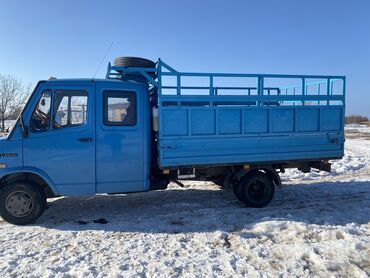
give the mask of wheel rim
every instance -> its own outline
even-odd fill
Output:
[[[256,201],[260,201],[264,199],[266,194],[265,195],[266,188],[262,181],[253,181],[255,182],[251,183],[248,189],[248,193],[251,198]]]
[[[33,205],[33,200],[31,196],[26,192],[22,191],[15,191],[10,194],[6,199],[6,208],[7,210],[12,216],[17,217],[23,217],[27,215],[32,211]]]

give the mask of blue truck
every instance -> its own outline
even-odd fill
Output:
[[[276,186],[282,185],[278,174],[289,168],[295,168],[308,173],[312,168],[330,172],[330,160],[342,158],[344,151],[344,117],[346,80],[344,76],[310,75],[209,73],[179,72],[161,60],[154,62],[143,58],[120,57],[115,60],[113,67],[109,62],[106,79],[52,79],[38,82],[26,105],[8,136],[0,139],[0,215],[7,222],[20,225],[32,223],[42,214],[46,206],[47,198],[59,196],[93,195],[103,193],[113,194],[165,189],[171,181],[181,184],[181,180],[203,180],[230,187],[239,201],[249,207],[264,207],[272,200]]]

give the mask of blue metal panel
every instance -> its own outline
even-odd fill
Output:
[[[162,115],[163,117],[163,135],[169,136],[173,135],[174,136],[178,136],[187,135],[188,133],[188,127],[187,129],[188,123],[188,111],[184,109],[167,109],[169,110],[164,110]]]
[[[219,133],[222,134],[241,134],[242,127],[241,124],[241,110],[239,109],[227,109],[221,108],[223,109],[219,109],[218,115],[219,127]]]
[[[320,111],[320,122],[321,130],[324,131],[341,131],[343,127],[342,126],[342,115],[343,109],[340,107],[322,107]]]
[[[0,140],[0,163],[6,165],[6,169],[0,169],[0,176],[2,176],[5,171],[14,167],[21,167],[23,163],[22,142],[22,140],[18,138],[14,137],[13,137],[8,140],[4,137],[3,136]],[[19,125],[18,127],[17,125],[16,129],[20,129]]]
[[[214,135],[215,133],[215,110],[211,109],[199,109],[197,110],[192,110],[191,113],[191,134],[194,135]]]
[[[163,152],[162,167],[192,165],[227,163],[254,162],[280,161],[285,160],[306,159],[334,157],[339,157],[343,155],[342,142],[343,138],[337,142],[330,142],[330,138],[326,134],[318,135],[311,135],[302,134],[294,136],[259,136],[211,138],[194,138],[171,140],[161,140],[160,146]],[[170,145],[174,148],[165,148]]]
[[[260,108],[262,109],[246,109],[245,112],[245,132],[248,133],[267,133],[269,128],[268,119],[268,114],[269,110],[268,109],[264,109]]]
[[[271,110],[272,132],[293,132],[294,130],[294,112],[293,108],[287,108],[289,109],[284,108],[286,109],[273,109]]]
[[[300,109],[296,109],[296,126],[297,126],[296,130],[299,132],[307,132],[312,131],[310,132],[315,132],[319,131],[319,108],[298,108]],[[339,120],[338,118],[337,121]]]
[[[307,121],[302,120],[300,112],[294,113],[293,108],[274,107],[257,109],[255,108],[245,108],[246,115],[255,115],[259,116],[260,129],[257,124],[253,133],[251,129],[246,128],[244,134],[227,134],[209,135],[193,134],[185,136],[162,136],[159,147],[161,151],[161,166],[165,167],[204,164],[232,163],[285,160],[290,159],[305,159],[339,157],[343,156],[343,132],[331,134],[324,132],[312,132],[307,129],[313,129],[318,126],[317,116],[319,108],[315,107],[305,109],[301,107],[294,107],[296,111],[304,111],[302,115],[317,115],[311,119],[306,118]],[[273,122],[279,121],[279,118],[268,117],[268,111],[273,111],[279,115],[282,114],[288,119],[282,121],[281,127],[285,128],[287,124],[290,129],[293,129],[293,123],[297,121],[298,130],[294,132],[276,132],[274,135],[268,132],[268,127]],[[337,118],[336,121],[341,121],[341,118]],[[292,118],[295,113],[297,118]],[[313,124],[307,124],[312,120]],[[233,111],[241,111],[237,109]],[[216,111],[212,109],[209,111]],[[335,138],[339,140],[332,140]]]

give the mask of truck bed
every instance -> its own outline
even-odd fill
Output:
[[[244,164],[266,162],[277,162],[297,160],[320,160],[343,157],[344,139],[345,76],[280,75],[193,73],[179,73],[159,60],[158,82],[158,108],[159,122],[158,141],[159,163],[161,168],[168,168],[185,165],[190,166],[226,164]],[[188,77],[202,79],[203,86],[190,86],[182,85],[182,80]],[[232,80],[239,78],[254,82],[257,86],[241,86],[242,82],[237,80],[233,85]],[[229,86],[215,86],[215,80],[223,78]],[[166,85],[167,77],[175,78],[171,85]],[[267,85],[267,81],[276,86]],[[204,79],[209,83],[204,86]]]

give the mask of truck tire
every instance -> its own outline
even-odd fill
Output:
[[[149,68],[154,68],[156,67],[156,63],[150,60],[142,58],[134,57],[119,57],[115,59],[114,64],[115,66],[124,67],[130,67]],[[141,73],[137,72],[132,72],[127,74],[120,76],[121,79],[127,81],[134,81],[144,83],[148,82],[147,78],[142,75]],[[154,72],[147,72],[148,75],[152,78],[156,78],[156,73]],[[117,71],[117,72],[122,73],[122,71],[118,70]]]
[[[151,68],[155,68],[156,66],[155,62],[152,61],[144,58],[134,57],[118,57],[114,60],[114,64],[115,66],[126,67],[136,67]]]
[[[44,211],[46,207],[46,196],[41,188],[32,184],[24,182],[16,182],[5,186],[0,189],[0,215],[6,222],[17,225],[24,225],[33,223],[41,216]]]
[[[260,172],[256,172],[251,175],[247,175],[241,178],[241,179],[234,187],[234,194],[238,200],[245,204],[248,207],[260,208],[265,206],[270,203],[274,195],[274,182],[269,176],[264,173]]]

